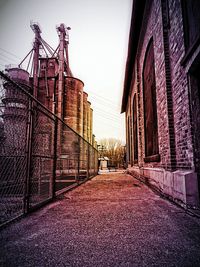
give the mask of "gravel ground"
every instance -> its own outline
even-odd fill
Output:
[[[200,219],[190,216],[180,208],[159,197],[146,186],[129,175],[120,173],[101,174],[77,188],[67,193],[61,198],[49,205],[10,225],[1,231],[1,255],[0,266],[17,267],[29,266],[33,267],[38,266],[102,267],[107,266],[118,267],[135,266],[139,267],[146,266],[170,266],[191,267],[200,266]]]

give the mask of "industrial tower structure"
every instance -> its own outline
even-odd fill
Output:
[[[53,49],[41,36],[42,32],[40,26],[36,23],[31,23],[31,27],[35,35],[33,46],[31,50],[18,66],[18,68],[7,67],[6,71],[11,78],[17,81],[22,85],[24,83],[23,78],[26,72],[26,79],[25,83],[27,86],[27,76],[29,76],[29,80],[28,84],[32,89],[32,95],[36,98],[46,107],[55,114],[77,133],[92,145],[98,147],[93,134],[93,111],[91,107],[91,104],[88,100],[88,95],[83,90],[84,84],[80,79],[73,77],[69,64],[68,50],[69,38],[69,32],[70,28],[65,26],[63,23],[56,27],[59,38],[59,43],[56,49]],[[26,70],[22,69],[22,64],[26,64]],[[60,129],[60,135],[62,130]]]
[[[17,67],[11,66],[6,66],[7,75],[1,71],[0,76],[0,177],[1,184],[0,189],[1,202],[0,203],[1,223],[26,213],[33,208],[52,199],[57,195],[97,174],[98,168],[98,156],[97,145],[92,134],[92,113],[91,104],[88,100],[88,95],[83,91],[84,83],[73,76],[69,66],[68,53],[68,46],[69,42],[68,31],[64,24],[60,24],[57,28],[59,43],[55,50],[41,38],[41,30],[38,24],[32,22],[31,27],[35,35],[32,49]]]

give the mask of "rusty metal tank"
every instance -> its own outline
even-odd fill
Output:
[[[27,109],[28,102],[27,104],[28,99],[27,95],[21,91],[22,90],[16,88],[14,85],[9,82],[4,82],[5,95],[2,101],[5,105],[4,116],[10,116],[21,117],[25,116],[25,112],[23,111]],[[31,92],[29,85],[29,73],[26,71],[22,69],[18,68],[13,68],[11,69],[7,69],[7,73],[10,78],[17,83],[28,92],[32,93]]]
[[[17,68],[14,68],[6,69],[8,76],[13,80],[20,83],[22,85],[29,85],[29,73],[25,70],[15,67]]]
[[[20,151],[24,151],[26,142],[25,143],[26,135],[26,131],[28,115],[28,96],[10,82],[5,82],[4,85],[5,94],[2,100],[4,107],[4,111],[2,115],[4,125],[4,129],[6,146],[11,148],[10,149],[15,149],[15,153],[20,153]],[[31,92],[29,85],[29,73],[23,69],[17,68],[10,68],[12,69],[7,69],[7,73],[10,78],[17,83],[27,91]]]
[[[98,149],[98,144],[96,140],[95,140],[94,144],[94,148],[97,149]]]
[[[79,81],[79,85],[77,89],[77,133],[81,136],[83,137],[83,84],[82,82],[80,83]]]
[[[83,87],[84,85],[82,81],[76,78],[72,77],[66,77],[65,80],[65,86],[63,103],[64,115],[64,119],[65,123],[69,126],[76,132],[80,135],[83,136]]]
[[[90,134],[89,132],[90,138],[90,142],[93,146],[93,110],[94,109],[90,108]]]
[[[92,146],[95,147],[95,136],[96,135],[92,134]]]
[[[83,138],[86,140],[88,140],[87,132],[88,130],[88,123],[87,119],[88,105],[87,101],[88,95],[86,92],[83,92]]]
[[[90,133],[91,123],[91,110],[90,112],[91,108],[91,102],[87,101],[87,140],[90,144],[91,142],[91,137]]]

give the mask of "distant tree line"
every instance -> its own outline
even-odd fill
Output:
[[[124,143],[121,140],[113,138],[106,138],[102,139],[98,142],[99,146],[99,156],[102,157],[107,157],[109,158],[108,165],[113,166],[115,166],[119,168],[123,168],[125,163],[125,147]]]

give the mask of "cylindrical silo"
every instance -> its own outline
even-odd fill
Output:
[[[26,137],[26,131],[28,115],[28,96],[15,86],[9,82],[4,82],[5,95],[2,101],[5,106],[4,112],[3,114],[4,128],[6,147],[9,148],[17,153],[21,153],[19,152],[25,150],[26,141],[25,143]],[[23,69],[17,68],[12,68],[7,70],[9,76],[12,80],[16,82],[27,91],[30,92],[29,81],[29,73]]]
[[[91,142],[91,133],[90,135],[91,131],[90,132],[91,124],[91,104],[88,100],[87,103],[87,140],[90,144]]]
[[[82,138],[83,136],[83,88],[82,84],[79,83],[79,85],[77,89],[77,132]]]
[[[88,124],[87,117],[88,107],[87,109],[88,105],[87,101],[88,95],[86,92],[83,92],[83,137],[86,141],[88,137],[87,134],[88,128]]]
[[[76,132],[82,136],[83,134],[83,87],[84,85],[82,81],[76,78],[72,77],[66,77],[65,80],[65,84],[64,97],[63,102],[64,100],[63,110],[64,108],[64,119],[65,123],[69,126]]]
[[[88,124],[87,119],[88,105],[87,101],[88,95],[86,92],[83,92],[83,137],[86,141],[87,139]],[[82,160],[81,167],[83,171],[87,172],[87,168],[88,164],[87,165],[88,152],[87,154],[88,144],[83,139],[81,143],[82,144],[81,149],[82,153],[81,160]]]
[[[98,149],[98,145],[96,139],[94,145],[95,149]]]
[[[93,145],[92,141],[93,143],[93,110],[94,109],[90,108],[90,143]]]
[[[92,145],[94,148],[95,144],[95,135],[93,133],[92,138]]]
[[[5,136],[4,129],[4,125],[3,121],[0,120],[0,156],[2,154],[4,149],[3,150],[3,146],[5,142]]]
[[[75,171],[77,170],[78,162],[80,162],[80,156],[81,146],[80,137],[73,132],[70,128],[71,128],[77,133],[82,136],[83,134],[83,87],[84,85],[82,81],[76,78],[72,77],[65,77],[65,82],[63,102],[63,109],[64,121],[68,126],[62,126],[60,147],[61,152],[60,155],[62,165],[63,164],[72,164],[73,166],[69,166],[67,167],[63,165],[62,169],[63,174],[69,167]],[[73,161],[72,159],[73,156]]]

